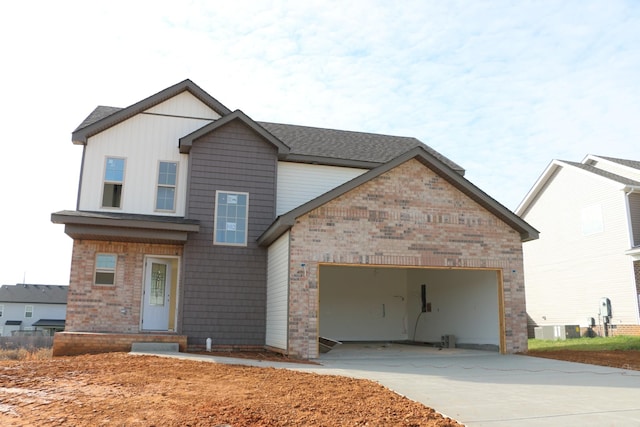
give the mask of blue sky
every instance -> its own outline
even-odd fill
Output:
[[[3,184],[0,284],[29,283],[68,284],[72,242],[61,226],[50,223],[50,212],[75,208],[82,148],[71,144],[70,133],[98,105],[127,106],[188,77],[230,109],[241,109],[252,119],[416,137],[467,169],[466,178],[513,211],[552,159],[581,161],[588,153],[639,160],[640,106],[640,3],[633,1],[349,1],[234,1],[143,1],[77,2],[63,1],[5,2],[0,7],[0,34],[2,45],[2,129],[5,162],[0,174]]]

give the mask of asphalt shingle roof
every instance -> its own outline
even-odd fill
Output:
[[[575,162],[567,161],[562,160],[562,162],[595,174],[612,180],[620,183],[625,185],[640,186],[640,182],[609,172],[603,170],[593,166]]]
[[[15,285],[4,285],[0,286],[0,303],[8,302],[19,303],[38,303],[61,304],[66,304],[67,300],[68,286],[31,284],[19,284]]]
[[[639,161],[624,159],[615,158],[602,156],[596,156],[616,163],[617,163],[621,165],[626,166],[640,170],[640,161]]]
[[[290,147],[292,155],[301,155],[325,158],[346,159],[365,162],[380,163],[385,163],[414,148],[420,146],[455,170],[462,171],[461,167],[415,138],[360,132],[264,122],[257,122],[263,127]]]
[[[92,111],[74,131],[80,130],[109,116],[123,109],[119,107],[99,106]]]
[[[360,132],[265,122],[256,122],[291,149],[289,154],[293,160],[302,160],[301,157],[308,157],[319,163],[331,163],[331,160],[345,160],[366,163],[370,163],[374,166],[385,163],[398,156],[416,147],[421,146],[431,154],[463,175],[465,169],[415,138]],[[99,106],[76,128],[75,132],[108,117],[123,109],[118,107]]]

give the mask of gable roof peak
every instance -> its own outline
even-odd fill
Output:
[[[520,234],[522,241],[537,239],[539,232],[510,210],[488,195],[465,178],[448,164],[429,151],[428,147],[421,145],[408,150],[389,161],[305,203],[278,217],[258,239],[258,244],[262,246],[268,246],[286,231],[293,227],[297,218],[368,182],[410,160],[416,160],[448,182],[461,192],[500,219]]]
[[[86,144],[88,138],[128,119],[185,91],[187,91],[210,108],[222,116],[232,113],[229,109],[189,79],[186,79],[127,107],[119,109],[115,107],[98,107],[83,121],[77,129],[72,132],[72,141],[76,144]]]
[[[179,139],[179,149],[181,153],[189,153],[194,141],[199,138],[235,120],[239,120],[246,125],[265,140],[274,146],[278,151],[279,158],[284,158],[289,152],[289,146],[273,135],[239,109],[236,110],[210,123]]]
[[[596,163],[601,162],[615,163],[619,165],[636,169],[636,172],[640,171],[640,162],[631,160],[619,159],[589,154],[580,162],[576,162],[556,159],[552,160],[517,207],[515,211],[519,216],[524,216],[532,205],[534,201],[556,171],[560,170],[566,167],[572,170],[587,174],[594,177],[607,180],[612,183],[625,186],[636,187],[640,187],[640,182],[635,179],[612,172],[613,169],[601,168]]]

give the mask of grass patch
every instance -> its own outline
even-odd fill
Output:
[[[579,338],[563,340],[548,340],[528,339],[528,345],[529,351],[564,350],[591,351],[631,350],[640,350],[640,337],[636,336],[617,336],[613,337],[609,337]]]
[[[50,359],[52,356],[52,348],[43,348],[31,349],[19,348],[17,349],[0,349],[0,361],[5,360],[35,360]]]

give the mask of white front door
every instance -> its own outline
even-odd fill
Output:
[[[146,258],[145,271],[143,305],[142,330],[149,330],[164,331],[168,330],[169,324],[171,279],[172,277],[170,260],[155,258]]]

